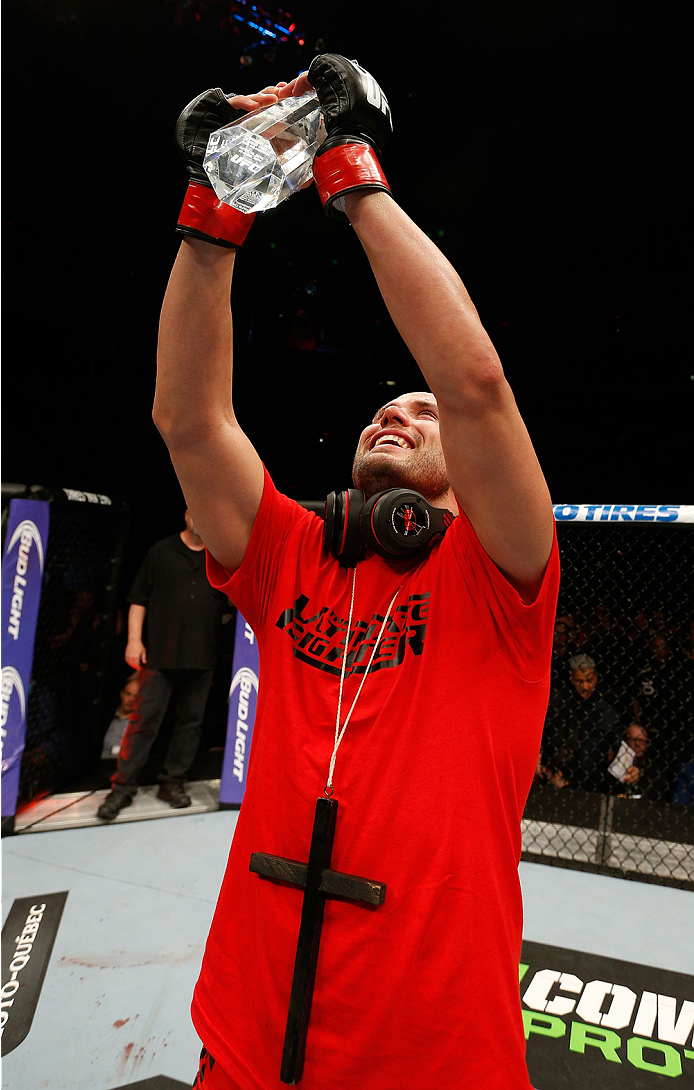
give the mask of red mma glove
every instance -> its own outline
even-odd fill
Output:
[[[353,61],[336,54],[323,54],[314,58],[308,70],[308,81],[315,88],[322,111],[327,135],[314,160],[313,173],[319,195],[327,214],[338,217],[344,214],[344,198],[347,193],[366,189],[390,190],[379,161],[386,151],[393,130],[389,105],[381,89],[372,76]]]
[[[256,215],[245,214],[219,201],[202,166],[209,137],[212,132],[245,116],[247,112],[231,108],[221,88],[214,88],[203,93],[186,106],[176,122],[175,136],[178,147],[185,160],[190,179],[176,227],[177,234],[204,240],[209,243],[228,248],[241,247]]]

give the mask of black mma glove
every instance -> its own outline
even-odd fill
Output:
[[[225,204],[218,199],[203,168],[203,162],[209,137],[212,132],[245,116],[246,112],[232,108],[221,89],[215,88],[203,93],[186,106],[176,122],[175,136],[178,147],[185,160],[190,180],[179,216],[176,230],[179,234],[200,239],[219,246],[232,249],[242,245],[255,218],[255,214],[244,214]]]
[[[373,77],[355,62],[336,54],[323,54],[314,58],[308,70],[308,80],[316,91],[322,110],[327,136],[315,156],[313,173],[320,198],[327,213],[334,216],[344,215],[344,197],[347,193],[365,189],[390,190],[379,161],[387,149],[392,132],[391,114],[387,99]]]

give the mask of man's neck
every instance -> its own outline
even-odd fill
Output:
[[[460,513],[460,509],[453,491],[450,487],[448,491],[444,496],[430,501],[431,505],[437,507],[450,511],[454,516],[458,516]]]

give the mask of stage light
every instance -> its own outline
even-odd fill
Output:
[[[171,6],[174,16],[174,24],[181,28],[190,18],[197,23],[203,23],[213,17],[220,32],[226,32],[231,26],[237,34],[238,28],[233,24],[240,23],[248,27],[252,34],[259,37],[257,42],[249,41],[243,56],[249,57],[251,48],[269,38],[284,43],[292,39],[300,46],[305,46],[305,39],[297,30],[297,24],[288,13],[279,8],[274,8],[267,5],[250,5],[244,0],[223,0],[219,3],[212,3],[208,0],[174,0]],[[244,67],[254,62],[252,56],[250,61],[246,59],[241,62]]]
[[[264,28],[258,24],[248,20],[248,26],[258,31],[261,35],[274,38],[278,38],[277,37],[276,33],[270,29]]]

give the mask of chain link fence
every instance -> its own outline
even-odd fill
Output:
[[[10,486],[13,496],[50,502],[50,524],[34,649],[32,675],[27,696],[25,748],[22,758],[18,805],[45,794],[61,790],[99,762],[103,735],[113,710],[113,649],[119,615],[118,610],[119,575],[129,524],[128,506],[109,497],[67,489]]]
[[[679,519],[688,518],[692,508],[556,507],[562,578],[554,635],[551,691],[537,771],[523,818],[523,858],[694,889],[694,736],[692,706],[694,663],[694,617],[692,598],[694,524]]]
[[[618,508],[555,508],[562,567],[562,581],[554,634],[551,693],[538,766],[522,822],[523,859],[694,889],[694,727],[691,707],[694,660],[692,584],[694,524],[679,519],[694,516],[694,508]],[[98,763],[103,735],[114,706],[114,648],[117,644],[119,573],[129,524],[127,505],[83,493],[31,488],[24,497],[51,500],[50,529],[27,709],[26,739],[19,791],[19,805],[41,794],[59,791]],[[662,521],[628,521],[611,511],[663,511]]]

